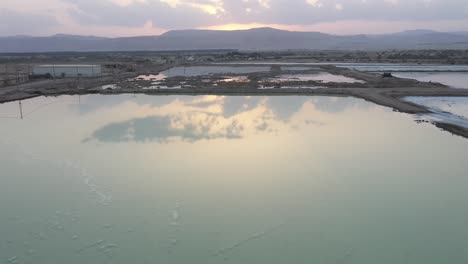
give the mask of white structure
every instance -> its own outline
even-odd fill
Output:
[[[33,71],[33,75],[45,75],[49,74],[55,78],[66,78],[89,77],[97,77],[102,75],[102,69],[100,65],[40,65],[38,66],[34,66]]]

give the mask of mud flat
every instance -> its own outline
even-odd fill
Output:
[[[0,103],[26,99],[41,96],[75,95],[94,94],[120,94],[135,93],[159,95],[273,95],[281,96],[294,95],[312,96],[317,95],[350,96],[361,98],[380,105],[392,108],[396,111],[413,114],[431,113],[431,109],[425,106],[403,100],[402,98],[412,96],[451,96],[464,97],[468,96],[468,89],[454,89],[440,83],[428,82],[423,82],[411,79],[397,78],[384,78],[378,73],[363,72],[331,65],[316,65],[309,67],[302,65],[298,68],[289,68],[297,65],[289,64],[285,67],[279,64],[269,65],[263,65],[258,72],[253,71],[259,64],[244,64],[240,65],[226,64],[197,64],[174,68],[182,74],[174,74],[166,77],[158,75],[171,67],[167,66],[155,72],[137,72],[95,79],[42,81],[18,86],[5,87],[0,89]],[[464,137],[468,138],[468,132],[466,128],[451,124],[440,123],[435,123],[438,127]],[[323,73],[329,76],[338,76],[337,80],[329,79],[323,81],[310,78],[289,78],[279,81],[273,79],[283,75],[294,76],[314,75]],[[145,74],[151,74],[162,78],[140,78]],[[340,82],[344,79],[354,79],[359,81],[351,83]],[[241,68],[247,66],[247,71]],[[271,69],[266,72],[265,67]],[[229,71],[230,67],[235,70]]]

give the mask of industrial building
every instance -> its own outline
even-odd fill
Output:
[[[101,65],[39,65],[33,67],[33,75],[38,76],[43,76],[47,75],[56,78],[67,78],[90,77],[98,77],[102,75],[102,70]]]

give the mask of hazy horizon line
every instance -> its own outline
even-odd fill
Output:
[[[90,35],[79,34],[59,32],[53,34],[41,35],[20,34],[14,35],[0,35],[0,37],[4,38],[23,37],[32,37],[36,38],[43,37],[51,37],[63,35],[64,36],[94,37],[101,38],[121,38],[144,37],[152,37],[161,36],[169,32],[178,31],[225,31],[229,32],[240,31],[245,31],[263,29],[271,29],[281,31],[291,32],[312,33],[318,33],[336,36],[355,36],[364,35],[368,36],[383,35],[389,35],[408,32],[426,31],[430,32],[439,33],[449,33],[453,34],[462,33],[468,33],[468,30],[464,31],[457,30],[451,31],[445,31],[422,28],[418,29],[411,29],[399,31],[378,33],[366,33],[346,34],[330,33],[325,31],[303,30],[292,30],[277,28],[278,27],[258,26],[260,27],[255,27],[243,29],[224,29],[202,28],[195,28],[177,29],[169,30],[165,31],[160,34],[149,34],[121,36],[112,36]]]

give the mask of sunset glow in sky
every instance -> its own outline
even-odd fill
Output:
[[[468,31],[468,0],[462,0],[258,0],[84,0],[0,0],[0,35],[49,35],[58,33],[107,36],[158,35],[172,29],[210,29],[229,30],[246,29],[260,27],[272,27],[280,29],[303,31],[317,31],[336,34],[370,34],[387,33],[415,29],[430,29],[442,31]]]

